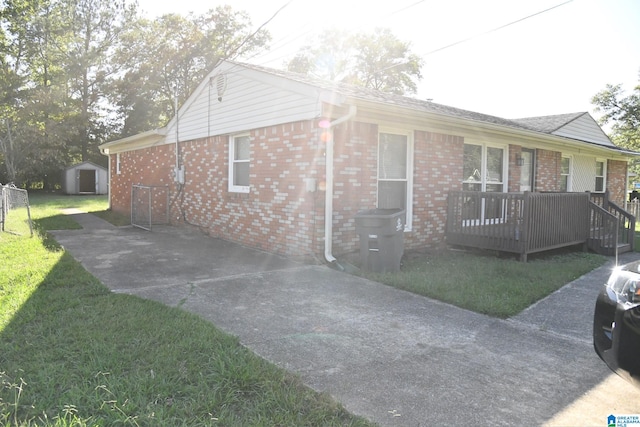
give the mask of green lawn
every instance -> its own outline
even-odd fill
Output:
[[[602,265],[607,261],[606,257],[590,253],[564,251],[538,254],[525,263],[518,261],[513,258],[502,258],[478,252],[447,251],[439,254],[423,254],[419,256],[410,256],[403,264],[400,272],[395,274],[364,274],[368,277],[385,284],[443,301],[464,308],[496,317],[506,318],[514,315],[573,280]]]
[[[32,214],[37,224],[40,228],[45,230],[68,229],[75,229],[81,227],[68,216],[61,212],[62,209],[78,209],[82,211],[92,213],[118,226],[129,225],[131,219],[127,216],[120,215],[108,210],[108,199],[106,195],[86,195],[78,196],[56,195],[35,192],[29,195],[30,204],[36,208]]]
[[[368,425],[366,421],[351,415],[328,397],[310,391],[295,377],[258,358],[230,337],[195,315],[131,296],[112,294],[46,235],[46,229],[79,227],[71,218],[60,213],[61,208],[72,208],[95,213],[117,223],[128,224],[128,220],[107,211],[106,197],[35,195],[30,198],[37,234],[32,238],[0,232],[0,255],[3,261],[0,271],[0,425],[27,426],[177,426]],[[528,263],[477,253],[447,252],[439,254],[409,254],[399,274],[367,275],[372,279],[482,313],[504,318],[513,315],[572,280],[606,262],[606,257],[587,253],[563,251],[531,257]]]
[[[72,207],[86,211],[102,210],[106,207],[104,198],[80,197],[61,198],[35,195],[29,199],[39,233],[33,238],[0,232],[0,255],[3,261],[0,267],[0,425],[17,426],[282,426],[314,425],[362,426],[371,424],[350,414],[329,397],[307,389],[298,378],[264,361],[239,344],[238,340],[221,332],[208,322],[182,310],[132,296],[113,294],[54,242],[42,236],[48,226],[76,226],[67,218],[49,219],[58,216],[60,208]]]

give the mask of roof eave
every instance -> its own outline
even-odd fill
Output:
[[[166,127],[158,129],[156,129],[144,132],[100,145],[99,148],[102,154],[107,155],[113,154],[119,152],[132,150],[146,148],[156,145],[165,138],[167,131]]]
[[[411,111],[414,115],[419,116],[423,119],[432,120],[445,125],[468,131],[475,131],[482,130],[504,135],[516,136],[520,138],[535,142],[542,141],[560,150],[568,148],[579,149],[586,149],[618,155],[624,157],[635,156],[640,156],[640,153],[613,147],[604,146],[594,143],[522,128],[508,126],[461,117],[454,116],[443,113],[422,110],[422,109],[405,106],[393,105],[393,109],[402,110],[407,112]],[[388,104],[352,97],[347,100],[347,104],[352,103],[359,105],[378,109],[382,112],[390,110]]]

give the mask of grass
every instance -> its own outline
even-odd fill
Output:
[[[77,229],[81,227],[69,216],[61,212],[62,209],[77,209],[84,212],[88,212],[100,217],[117,226],[130,225],[130,217],[118,214],[108,209],[108,199],[106,195],[88,195],[76,196],[58,195],[34,192],[29,194],[30,204],[36,208],[32,214],[38,227],[44,230]]]
[[[602,265],[607,261],[605,257],[591,253],[566,251],[539,255],[524,263],[511,258],[507,259],[479,253],[450,252],[409,257],[397,274],[365,274],[368,278],[402,289],[452,304],[466,309],[500,318],[509,318],[573,280]]]
[[[3,261],[0,267],[0,425],[13,426],[277,426],[318,425],[361,426],[370,425],[367,421],[350,414],[328,396],[316,393],[305,387],[298,378],[261,359],[242,346],[237,339],[221,332],[208,322],[188,312],[128,295],[113,294],[56,244],[43,236],[48,226],[61,227],[67,220],[51,221],[46,218],[58,215],[61,207],[75,207],[82,210],[103,209],[103,201],[82,197],[67,199],[73,206],[60,199],[36,196],[30,200],[39,233],[35,238],[0,233],[0,255]]]
[[[237,339],[224,334],[209,323],[185,311],[131,296],[112,294],[46,235],[46,229],[80,227],[71,218],[60,214],[60,209],[71,207],[109,217],[105,197],[33,195],[30,200],[39,235],[33,238],[0,233],[0,255],[3,261],[0,271],[0,425],[23,426],[226,426],[369,425],[365,420],[353,416],[328,397],[305,388],[298,379],[259,358],[240,345]],[[526,263],[474,253],[448,252],[407,257],[400,274],[367,275],[383,283],[493,316],[505,318],[513,315],[567,283],[606,262],[602,256],[580,252],[567,252],[538,255]]]

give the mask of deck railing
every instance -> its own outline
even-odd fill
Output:
[[[457,191],[449,193],[446,231],[448,243],[520,253],[524,239],[523,232],[524,218],[523,214],[524,204],[524,195],[509,193],[486,193],[470,191]]]
[[[619,239],[620,233],[618,232],[619,228],[619,221],[617,217],[597,203],[591,203],[590,208],[590,238],[587,245],[594,251],[608,255],[618,255]]]
[[[585,193],[525,193],[527,231],[528,233],[526,247],[523,253],[526,260],[526,254],[579,244],[586,244],[589,237],[589,195]]]
[[[630,202],[626,204],[625,208],[622,207],[610,200],[608,192],[591,194],[591,200],[617,219],[618,223],[617,232],[619,245],[629,245],[632,251],[634,248],[635,226],[638,216],[638,211],[633,209],[634,203]]]
[[[634,250],[635,230],[636,218],[614,203],[610,202],[609,205],[609,212],[618,218],[619,224],[618,229],[620,237],[620,243],[631,245],[631,249]]]
[[[599,203],[593,204],[589,193],[501,193],[457,191],[449,193],[446,233],[448,243],[456,245],[461,245],[520,254],[521,260],[526,261],[528,254],[568,246],[580,244],[591,247],[597,242],[600,248],[618,248],[618,242],[633,243],[634,218],[609,201],[605,194]]]

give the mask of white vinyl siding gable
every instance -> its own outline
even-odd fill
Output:
[[[277,76],[269,76],[273,81],[267,81],[255,71],[232,67],[227,70],[221,69],[216,71],[200,85],[195,94],[180,110],[178,118],[174,118],[168,125],[166,143],[176,142],[176,120],[178,125],[179,141],[187,141],[217,135],[227,134],[280,124],[312,119],[319,116],[321,104],[317,90],[300,85],[284,85]],[[219,101],[217,78],[221,73],[226,76],[226,87]]]
[[[610,147],[614,147],[614,145],[600,127],[589,114],[585,114],[561,127],[552,133],[553,135],[565,137],[594,143]]]

